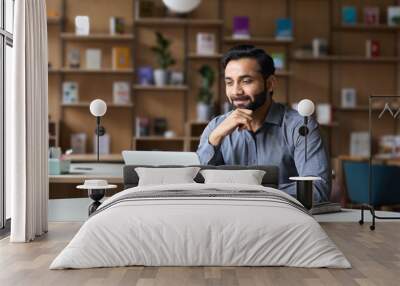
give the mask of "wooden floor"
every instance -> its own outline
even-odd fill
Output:
[[[190,285],[225,285],[229,286],[240,285],[258,286],[267,285],[400,285],[400,223],[392,222],[379,222],[376,231],[370,231],[368,225],[360,226],[356,223],[326,223],[322,225],[332,239],[344,253],[352,264],[353,268],[349,270],[327,269],[311,269],[280,267],[135,267],[109,268],[82,270],[48,270],[49,265],[54,258],[59,253],[80,227],[80,223],[51,223],[49,233],[42,238],[28,244],[10,244],[7,238],[0,241],[0,286],[33,285],[66,285],[70,286],[81,285],[138,285],[142,286],[165,285],[169,286]]]

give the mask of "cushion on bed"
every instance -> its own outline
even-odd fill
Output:
[[[208,165],[195,165],[186,167],[198,167],[202,170],[216,169],[221,170],[262,170],[266,172],[262,180],[262,185],[267,187],[278,188],[279,174],[279,169],[277,166],[269,165],[252,165],[248,166],[232,165],[222,165],[218,166]],[[185,166],[171,165],[158,166],[140,165],[125,165],[123,168],[123,175],[124,189],[126,189],[138,186],[139,178],[137,172],[134,170],[138,167],[155,168],[182,168]],[[204,178],[199,171],[194,179],[195,182],[200,183],[204,183]]]
[[[261,185],[264,176],[266,172],[262,170],[212,170],[201,170],[200,172],[204,179],[206,184],[215,183],[231,183],[240,184],[257,185]]]
[[[195,183],[194,179],[201,168],[197,167],[192,167],[170,168],[156,168],[138,167],[134,169],[138,175],[139,179],[138,185],[141,186],[155,185],[176,184]]]

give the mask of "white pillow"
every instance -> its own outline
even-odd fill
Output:
[[[197,167],[192,167],[170,168],[154,168],[138,167],[134,169],[138,175],[139,179],[138,186],[158,185],[173,184],[195,183],[194,179],[201,168]]]
[[[201,170],[200,172],[204,178],[206,183],[228,183],[241,184],[258,185],[262,185],[262,180],[266,172],[261,170],[222,170],[208,169],[206,170]]]

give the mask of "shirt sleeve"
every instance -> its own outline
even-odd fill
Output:
[[[221,150],[221,145],[215,146],[209,143],[209,136],[214,129],[218,126],[217,122],[217,118],[214,118],[207,126],[203,132],[200,138],[200,142],[197,150],[197,154],[199,158],[202,165],[223,165],[224,162]]]
[[[294,160],[299,176],[317,176],[323,180],[315,181],[313,187],[314,191],[313,198],[316,202],[328,201],[330,196],[331,188],[331,170],[328,156],[321,137],[318,124],[314,118],[310,118],[308,125],[309,132],[307,136],[307,161],[305,161],[305,137],[299,134],[298,129],[303,125],[303,121],[297,125],[294,131]],[[296,184],[295,182],[286,186],[289,192],[296,193]]]

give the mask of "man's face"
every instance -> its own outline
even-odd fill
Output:
[[[236,108],[243,108],[252,109],[251,106],[255,104],[256,100],[263,96],[265,97],[265,92],[267,92],[266,82],[261,74],[259,65],[255,59],[249,58],[244,58],[237,60],[231,60],[227,65],[225,69],[225,80],[226,94],[231,104]]]

